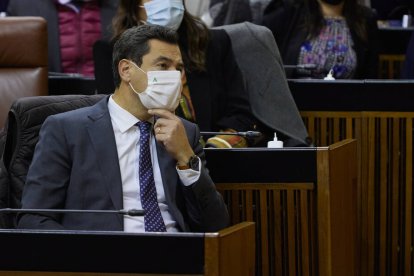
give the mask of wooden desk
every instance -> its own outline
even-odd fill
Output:
[[[207,165],[219,191],[223,194],[231,215],[232,223],[243,221],[256,221],[256,275],[357,275],[358,259],[358,243],[356,222],[357,146],[356,140],[348,140],[327,147],[313,148],[294,148],[272,149],[261,148],[239,149],[206,149]]]
[[[358,222],[361,240],[361,275],[413,275],[413,206],[413,134],[414,112],[414,81],[336,81],[332,82],[297,80],[290,80],[289,85],[309,133],[317,146],[324,146],[344,139],[357,138],[359,177],[357,194],[358,202]]]
[[[52,275],[64,276],[83,275],[87,276],[120,275],[212,275],[242,275],[249,276],[254,274],[254,252],[255,244],[254,223],[244,222],[215,233],[147,233],[133,234],[114,232],[60,231],[34,231],[0,230],[0,243],[2,247],[0,254],[0,275],[15,276],[27,276]]]

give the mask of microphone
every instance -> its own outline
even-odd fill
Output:
[[[234,135],[243,137],[248,138],[254,138],[262,136],[262,133],[258,131],[254,131],[238,132],[205,132],[203,131],[199,133],[202,135],[208,135],[212,136],[219,135]]]
[[[44,213],[42,214],[49,213],[79,213],[84,214],[88,213],[99,214],[117,214],[131,216],[144,216],[146,211],[137,209],[121,210],[86,210],[64,209],[22,209],[2,208],[4,209],[0,209],[0,213],[18,213],[35,214]]]
[[[313,70],[317,68],[316,64],[299,64],[295,65],[284,65],[282,66],[286,69],[300,69]]]

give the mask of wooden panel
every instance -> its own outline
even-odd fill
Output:
[[[309,199],[314,196],[314,183],[216,183],[216,187],[223,194],[230,211],[234,208],[235,201],[228,200],[234,198],[227,195],[237,193],[239,198],[246,197],[242,208],[245,209],[238,218],[241,222],[247,220],[247,216],[253,218],[256,223],[256,231],[259,235],[256,241],[256,275],[317,275],[313,266],[313,261],[317,259],[316,256],[317,240],[315,234],[316,232],[311,213],[314,209],[312,203]],[[232,216],[231,221],[237,223]]]
[[[391,214],[391,218],[388,224],[392,225],[391,226],[391,269],[391,275],[399,275],[399,262],[398,258],[399,246],[398,239],[400,236],[398,232],[400,228],[399,221],[400,216],[399,205],[400,200],[399,193],[399,155],[400,157],[399,148],[400,148],[399,141],[400,128],[399,127],[399,118],[394,118],[389,122],[393,124],[390,127],[391,137],[392,141],[390,146],[391,150],[390,163],[390,169],[392,173],[390,177],[391,188],[390,191],[392,196],[391,199],[391,204],[389,213]]]
[[[405,55],[397,55],[381,54],[379,57],[379,78],[382,79],[399,79],[400,77],[402,67],[405,57]]]
[[[301,251],[300,261],[301,267],[300,271],[302,271],[304,276],[312,275],[312,269],[305,269],[310,267],[311,262],[310,257],[311,256],[310,252],[311,248],[309,246],[310,236],[311,232],[311,228],[306,227],[311,225],[310,217],[308,213],[309,207],[308,194],[304,191],[300,191],[300,222],[297,223],[301,226],[300,233],[301,242],[299,244],[301,247]]]
[[[317,218],[319,231],[318,232],[318,251],[322,253],[319,259],[319,276],[327,276],[332,275],[332,271],[331,240],[331,226],[329,218],[330,216],[330,208],[329,204],[331,200],[330,198],[329,185],[329,159],[328,152],[324,151],[318,153],[318,176],[317,195],[318,193],[317,204],[318,211]]]
[[[316,146],[327,146],[324,141],[332,143],[345,138],[356,138],[358,142],[358,162],[360,170],[357,194],[358,206],[359,243],[361,247],[359,266],[361,275],[414,275],[413,270],[413,214],[412,210],[413,206],[413,177],[412,173],[413,165],[413,112],[342,112],[302,111],[302,117]],[[345,122],[343,129],[341,121]],[[338,134],[338,120],[339,124],[339,137]]]
[[[357,264],[359,248],[357,229],[357,175],[358,169],[356,161],[357,148],[356,143],[351,143],[344,141],[341,143],[337,143],[329,147],[329,187],[326,192],[330,194],[321,199],[318,187],[318,201],[325,201],[320,203],[322,206],[328,199],[329,217],[329,224],[331,267],[330,275],[341,276],[358,275]],[[325,167],[320,168],[318,163],[318,175],[324,173],[320,170],[326,171]],[[318,208],[318,215],[322,212]],[[320,185],[320,181],[318,176],[318,185]],[[322,256],[323,252],[318,252]],[[319,151],[318,153],[318,161],[319,159]],[[318,228],[322,227],[318,224]]]
[[[361,215],[362,220],[361,225],[362,232],[361,239],[361,255],[363,258],[361,261],[361,275],[375,275],[377,268],[374,260],[376,260],[375,243],[378,231],[376,231],[377,227],[375,224],[375,216],[376,212],[375,207],[375,203],[377,196],[375,193],[376,189],[377,191],[375,169],[376,165],[375,162],[370,162],[370,160],[375,160],[376,156],[376,148],[374,143],[370,143],[367,141],[372,141],[376,139],[375,126],[375,118],[362,118],[362,125],[367,126],[368,127],[362,129],[361,144],[362,151],[361,152],[361,181],[360,185],[361,189],[361,198],[362,202]]]
[[[244,222],[222,230],[217,233],[210,234],[206,233],[205,242],[205,275],[231,275],[250,276],[254,274],[255,266],[255,258],[254,254],[255,250],[255,232],[254,223],[250,222]]]
[[[232,223],[246,220],[247,216],[251,217],[256,223],[256,275],[329,275],[357,275],[356,264],[359,257],[357,250],[356,212],[357,156],[357,144],[355,140],[346,140],[331,146],[312,149],[313,159],[306,162],[315,171],[309,183],[216,183],[217,189],[223,196],[230,212]],[[346,125],[345,120],[331,120],[327,125],[337,125],[337,135],[344,135]],[[280,158],[279,154],[274,157]],[[233,210],[242,210],[237,212]]]
[[[288,229],[287,231],[288,233],[287,237],[288,259],[288,264],[290,274],[295,275],[297,275],[296,268],[296,255],[298,254],[296,244],[295,218],[296,216],[295,212],[297,207],[295,205],[294,197],[294,193],[291,191],[287,191],[287,215],[288,221],[287,225]]]
[[[97,273],[75,272],[38,272],[18,271],[2,271],[4,272],[0,272],[0,276],[164,276],[168,275],[169,276],[198,276],[201,274],[147,274],[125,273]]]
[[[406,162],[405,166],[405,219],[404,217],[405,225],[405,229],[406,239],[404,245],[404,261],[405,265],[403,273],[405,275],[411,275],[412,269],[412,232],[413,214],[412,210],[413,206],[413,199],[412,195],[413,191],[412,186],[412,173],[413,149],[412,145],[413,141],[413,132],[408,130],[413,129],[413,119],[407,119],[406,132],[406,145],[405,158]]]
[[[274,240],[271,244],[272,251],[274,252],[274,265],[271,271],[275,271],[275,275],[283,275],[283,272],[286,268],[283,267],[283,256],[287,256],[283,250],[283,239],[282,224],[275,224],[276,221],[282,222],[284,217],[283,210],[280,203],[282,198],[282,192],[275,190],[273,195],[273,207],[274,213],[273,222],[274,220],[273,226],[273,230],[271,236],[273,236]]]
[[[379,156],[375,158],[379,160],[379,164],[382,169],[380,172],[379,186],[380,202],[381,202],[379,210],[379,262],[380,265],[379,270],[380,276],[387,274],[387,265],[386,252],[387,246],[386,247],[387,230],[387,207],[388,203],[387,180],[387,155],[388,151],[387,142],[387,120],[384,118],[379,119],[380,124],[379,131],[380,147],[379,152]]]

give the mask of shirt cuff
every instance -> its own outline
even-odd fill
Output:
[[[193,169],[180,170],[176,167],[177,172],[181,181],[184,185],[185,186],[189,186],[196,182],[200,178],[201,172],[201,161],[199,157],[196,158],[199,158],[199,166],[198,171],[192,170]]]

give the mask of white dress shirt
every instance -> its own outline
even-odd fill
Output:
[[[140,120],[121,107],[115,102],[111,96],[108,102],[108,107],[114,132],[119,162],[122,183],[123,197],[123,207],[125,210],[134,209],[142,209],[138,167],[139,169],[139,141],[140,133],[139,129],[136,125]],[[167,231],[174,232],[178,231],[176,222],[170,213],[166,201],[157,154],[156,141],[152,132],[151,134],[151,143],[150,148],[153,171],[158,203]],[[124,216],[124,232],[145,232],[144,221],[144,217],[140,216],[132,217],[128,216]],[[184,185],[190,185],[198,180],[200,176],[201,164],[198,171],[190,170],[177,170],[180,179]]]

